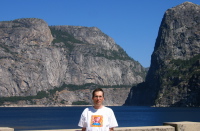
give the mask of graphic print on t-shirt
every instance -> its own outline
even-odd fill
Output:
[[[90,121],[91,125],[90,123],[91,127],[102,127],[103,125],[103,116],[101,115],[92,115],[91,118],[91,123]]]

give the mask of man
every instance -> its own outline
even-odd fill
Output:
[[[104,91],[100,88],[98,88],[94,90],[92,94],[93,106],[93,107],[86,108],[83,112],[81,116],[80,120],[78,124],[78,126],[82,127],[82,131],[114,131],[114,127],[117,127],[118,125],[118,124],[115,117],[113,110],[107,107],[103,106],[104,96]]]

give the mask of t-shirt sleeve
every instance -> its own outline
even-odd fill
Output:
[[[117,127],[118,125],[116,118],[113,111],[111,109],[110,114],[109,124],[110,122],[109,127],[110,128]]]
[[[81,115],[78,125],[80,127],[86,127],[87,125],[85,113],[86,111],[85,109]]]

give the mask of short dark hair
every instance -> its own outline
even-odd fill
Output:
[[[98,88],[94,90],[92,94],[92,99],[94,97],[95,93],[95,92],[100,91],[103,93],[103,97],[104,97],[104,93],[103,89],[99,88]]]

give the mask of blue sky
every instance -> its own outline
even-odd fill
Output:
[[[39,18],[44,20],[50,25],[72,25],[76,26],[97,27],[106,34],[115,40],[115,42],[123,48],[127,53],[132,58],[140,63],[145,67],[149,67],[150,65],[151,54],[152,54],[157,36],[159,27],[164,14],[167,9],[174,7],[186,1],[184,0],[0,0],[1,7],[0,10],[0,21],[8,21],[20,18]],[[190,2],[200,5],[200,0],[190,0]]]

